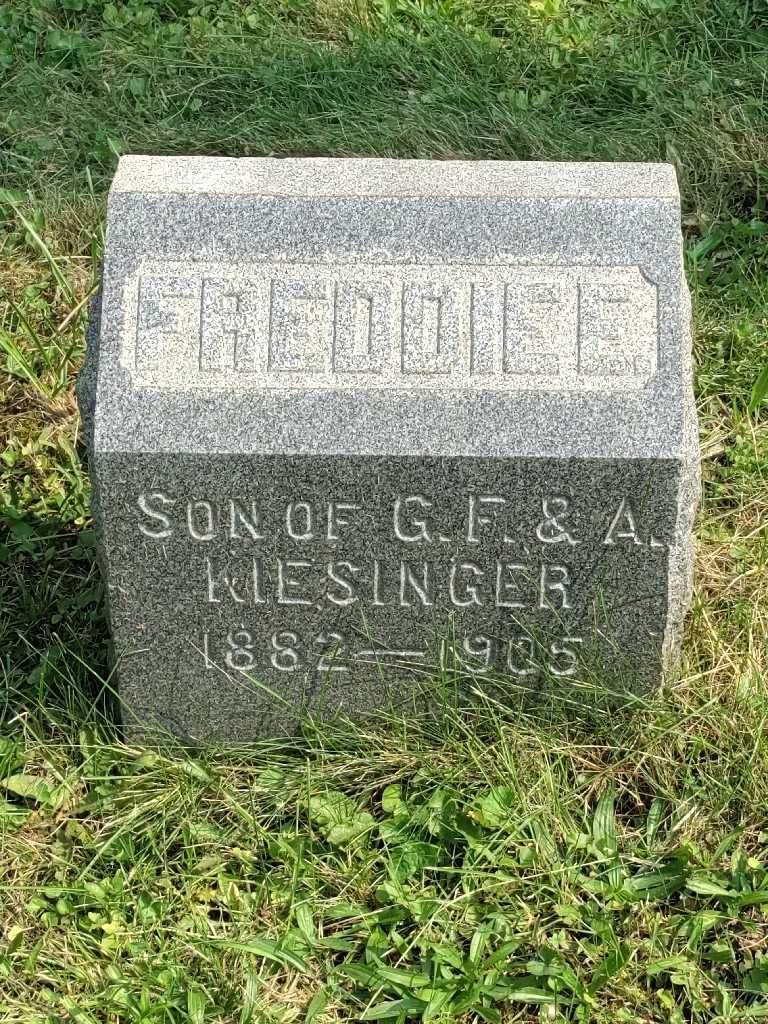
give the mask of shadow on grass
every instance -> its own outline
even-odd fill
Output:
[[[7,507],[0,511],[0,604],[2,611],[0,628],[0,726],[8,729],[19,715],[40,714],[55,728],[101,720],[105,724],[114,717],[114,705],[106,681],[109,677],[108,635],[103,606],[103,587],[96,562],[95,536],[92,530],[79,530],[64,517],[36,518]]]

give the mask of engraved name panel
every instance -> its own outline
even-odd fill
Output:
[[[635,266],[434,265],[254,263],[229,265],[149,260],[127,282],[123,295],[122,362],[140,386],[170,388],[336,388],[341,387],[441,389],[449,387],[489,390],[601,390],[641,388],[656,374],[658,361],[657,287]]]

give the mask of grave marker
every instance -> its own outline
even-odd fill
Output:
[[[241,739],[291,729],[302,706],[353,715],[405,695],[440,659],[480,679],[498,678],[536,687],[589,672],[607,673],[630,687],[656,683],[677,647],[690,594],[691,532],[698,482],[696,419],[691,387],[689,300],[682,269],[678,192],[673,171],[665,165],[123,157],[110,192],[103,292],[93,319],[80,396],[90,443],[102,555],[126,724],[144,730],[159,724],[190,740]]]

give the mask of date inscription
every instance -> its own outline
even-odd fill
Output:
[[[202,640],[202,652],[206,670],[213,670],[222,664],[232,670],[246,672],[259,670],[266,660],[275,671],[286,673],[308,670],[320,676],[335,673],[348,673],[358,666],[424,667],[431,655],[432,663],[478,675],[509,673],[514,676],[537,677],[544,672],[557,677],[573,676],[578,670],[578,654],[584,637],[566,635],[560,639],[543,642],[531,635],[520,633],[503,638],[479,634],[464,637],[454,642],[443,641],[434,652],[425,646],[398,648],[363,645],[357,637],[331,630],[307,637],[292,630],[279,630],[272,633],[264,649],[260,649],[253,631],[242,624],[222,638],[204,632]]]

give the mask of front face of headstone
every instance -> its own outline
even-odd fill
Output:
[[[111,194],[92,447],[99,522],[125,722],[145,730],[157,723],[188,739],[247,738],[292,729],[302,709],[356,715],[402,698],[442,669],[495,683],[540,688],[550,681],[607,673],[629,688],[654,683],[677,640],[689,590],[689,537],[696,490],[695,419],[691,405],[687,297],[682,277],[676,189],[668,169],[653,166],[432,164],[373,161],[239,161],[130,158],[122,163]]]

